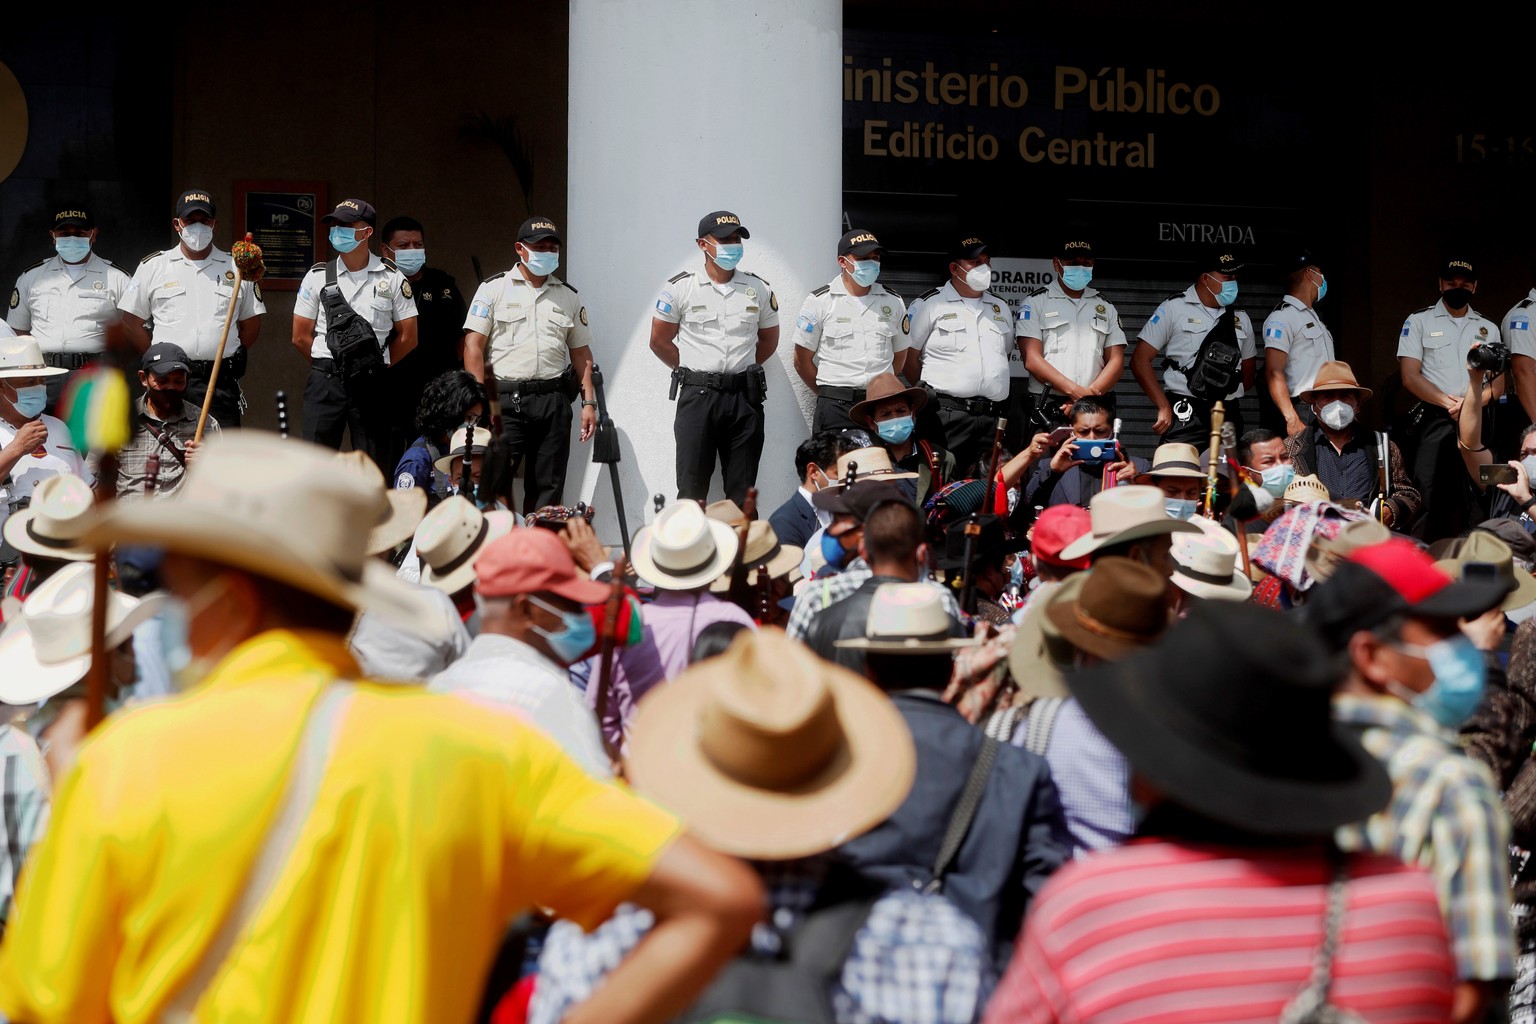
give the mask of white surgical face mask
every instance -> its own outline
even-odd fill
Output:
[[[194,222],[185,224],[178,234],[180,238],[190,251],[199,252],[205,249],[210,245],[213,235],[213,228],[205,223]]]
[[[1325,405],[1318,413],[1319,419],[1329,428],[1335,430],[1342,430],[1348,427],[1355,419],[1355,410],[1345,402],[1336,400]]]
[[[980,291],[986,291],[990,286],[993,280],[991,267],[986,264],[981,264],[966,272],[965,277],[966,284],[973,289]]]

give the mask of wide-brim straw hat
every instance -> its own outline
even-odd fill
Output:
[[[883,373],[872,378],[866,387],[866,399],[854,404],[849,410],[848,417],[852,422],[875,430],[873,415],[875,406],[881,402],[898,397],[906,398],[914,417],[927,404],[928,398],[926,390],[920,386],[905,387],[897,376],[891,373]]]
[[[1316,474],[1295,477],[1283,493],[1282,501],[1292,504],[1305,504],[1318,501],[1331,501],[1331,496],[1327,488]]]
[[[442,502],[423,519],[415,534],[416,548],[421,564],[420,582],[451,595],[472,585],[476,581],[475,560],[487,544],[507,534],[516,527],[516,518],[511,512],[500,510],[482,512],[461,495],[454,495]]]
[[[875,481],[891,481],[918,478],[917,472],[898,470],[891,461],[889,452],[884,447],[876,446],[852,450],[839,457],[834,478],[828,486],[822,488],[821,493],[834,493],[845,487],[850,463],[856,467],[856,483]]]
[[[1052,597],[1043,612],[1061,637],[1076,648],[1105,660],[1119,659],[1157,641],[1168,628],[1167,578],[1138,562],[1122,557],[1108,557],[1096,561],[1075,593],[1057,593]]]
[[[344,607],[377,614],[396,624],[418,630],[436,614],[437,602],[395,576],[394,568],[367,554],[367,534],[358,525],[376,523],[388,513],[385,495],[360,483],[353,474],[337,472],[333,451],[306,442],[253,431],[229,431],[206,443],[175,496],[155,501],[112,505],[83,536],[83,544],[99,549],[122,543],[151,545],[283,583]]]
[[[1162,490],[1144,485],[1124,485],[1101,491],[1090,500],[1090,532],[1062,549],[1058,556],[1060,560],[1071,561],[1093,553],[1103,548],[1163,534],[1198,532],[1198,527],[1186,521],[1173,519],[1167,515]]]
[[[82,543],[82,537],[94,520],[94,495],[89,485],[77,475],[63,474],[40,481],[34,489],[30,505],[12,514],[4,523],[3,537],[17,552],[34,557],[68,561],[85,561],[94,558],[94,552]]]
[[[856,674],[819,658],[774,627],[740,633],[723,654],[691,667],[666,685],[654,688],[639,702],[627,760],[628,777],[637,792],[678,814],[704,843],[727,854],[763,860],[797,859],[830,850],[884,821],[907,797],[915,775],[916,757],[912,736],[890,697]]]
[[[801,547],[781,543],[769,523],[764,520],[754,520],[749,524],[742,564],[751,573],[755,573],[759,566],[766,564],[769,579],[775,579],[786,576],[796,571],[803,560],[804,552]],[[724,574],[709,585],[713,593],[727,593],[730,587],[729,574]]]
[[[691,590],[710,584],[730,568],[738,546],[737,532],[724,523],[706,516],[695,501],[679,501],[663,509],[652,523],[638,532],[631,545],[632,562],[637,575],[655,587],[665,590]]]
[[[452,460],[463,456],[466,450],[463,442],[464,432],[461,427],[450,436],[457,436],[460,440],[448,453],[435,460],[434,468],[445,475],[452,475]],[[469,452],[471,456],[485,453],[491,445],[492,439],[491,432],[487,428],[476,427],[473,431]]]
[[[0,635],[0,702],[12,705],[34,704],[62,692],[84,678],[91,664],[91,614],[94,601],[94,571],[90,565],[76,564],[63,568],[38,587],[23,604],[18,616]],[[109,652],[128,640],[138,626],[155,615],[164,601],[163,595],[152,595],[142,600],[109,589],[104,649]]]
[[[389,503],[389,510],[385,519],[374,526],[369,535],[367,550],[369,554],[376,555],[390,550],[411,538],[426,512],[428,498],[425,491],[414,487],[398,489],[388,487],[385,477],[375,462],[364,452],[354,450],[337,454],[337,460],[344,470],[356,473],[362,481],[383,491]]]
[[[1513,550],[1502,539],[1487,531],[1473,530],[1458,545],[1452,557],[1434,562],[1435,566],[1455,581],[1468,578],[1466,568],[1469,563],[1490,564],[1492,576],[1505,582],[1510,589],[1500,606],[1505,611],[1510,611],[1536,601],[1536,576],[1514,564]]]
[[[1174,538],[1172,554],[1177,567],[1170,580],[1182,590],[1197,597],[1214,600],[1245,601],[1252,595],[1253,583],[1239,565],[1239,551],[1236,537],[1217,523],[1201,517],[1191,519],[1201,530],[1200,535],[1180,535]]]
[[[926,654],[947,652],[979,643],[979,639],[953,636],[955,624],[944,607],[938,587],[928,582],[910,583],[881,583],[873,595],[867,619],[865,636],[835,641],[834,647],[856,649],[874,653]]]
[[[1143,477],[1179,477],[1199,479],[1207,479],[1208,473],[1201,465],[1201,455],[1193,445],[1181,443],[1168,443],[1159,446],[1155,451],[1151,467]]]
[[[1310,404],[1318,393],[1334,391],[1357,391],[1361,401],[1369,399],[1373,392],[1359,384],[1350,366],[1344,361],[1327,361],[1320,367],[1311,387],[1298,395],[1300,401]]]
[[[1071,666],[1075,650],[1061,635],[1044,611],[1052,600],[1075,601],[1087,579],[1087,572],[1075,572],[1056,584],[1052,592],[1035,594],[1018,627],[1008,655],[1009,673],[1022,694],[1038,698],[1066,697],[1070,695],[1063,680],[1063,671]]]
[[[58,376],[70,372],[64,368],[51,366],[46,363],[39,344],[35,338],[29,335],[17,335],[12,337],[0,338],[0,378],[43,377]]]

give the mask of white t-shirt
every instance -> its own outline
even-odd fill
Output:
[[[37,485],[48,478],[63,474],[70,474],[82,477],[87,483],[94,484],[94,476],[89,472],[84,458],[75,448],[66,425],[57,418],[45,414],[39,417],[49,430],[40,455],[34,452],[22,456],[5,480],[0,481],[0,525],[9,516],[12,504],[24,498],[30,498]],[[0,419],[0,448],[7,446],[15,437],[18,430],[9,423]]]

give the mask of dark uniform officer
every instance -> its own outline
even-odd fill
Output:
[[[519,262],[512,270],[489,278],[477,289],[465,322],[465,369],[483,381],[490,372],[500,399],[503,435],[514,472],[520,462],[524,464],[523,510],[526,515],[545,505],[561,505],[570,447],[571,403],[582,396],[581,441],[588,442],[596,426],[596,406],[591,378],[592,358],[587,314],[574,287],[552,276],[560,261],[561,239],[554,223],[548,217],[534,216],[521,225],[516,246]]]
[[[681,272],[664,283],[654,303],[650,348],[672,371],[671,397],[678,401],[674,423],[678,498],[706,499],[718,457],[725,495],[740,505],[755,480],[764,441],[766,376],[762,363],[775,352],[778,341],[778,300],[766,280],[736,269],[743,255],[742,241],[751,236],[734,213],[718,210],[700,219],[696,244],[704,254],[703,271]]]
[[[248,349],[256,342],[265,310],[258,282],[242,282],[236,296],[234,267],[231,255],[212,244],[217,212],[210,194],[202,189],[187,189],[177,199],[172,226],[180,238],[179,246],[145,255],[120,303],[127,334],[137,349],[147,350],[152,340],[145,322],[153,324],[153,342],[177,345],[188,359],[188,380],[184,402],[201,410],[230,305],[235,303],[235,314],[219,370],[210,414],[225,428],[239,427],[245,403],[239,383],[246,371]]]
[[[468,308],[453,276],[438,268],[427,266],[423,224],[411,217],[393,217],[381,230],[382,252],[408,280],[417,312],[417,347],[389,369],[386,376],[391,425],[388,463],[396,464],[414,437],[414,419],[425,384],[447,371],[462,368],[463,325]]]
[[[309,359],[311,367],[304,394],[304,438],[337,450],[348,432],[354,449],[366,451],[387,475],[394,467],[382,464],[389,437],[389,423],[382,371],[348,378],[347,368],[336,361],[324,297],[330,265],[335,265],[339,298],[371,328],[384,367],[403,358],[415,346],[417,316],[411,285],[391,262],[372,253],[368,246],[376,218],[375,208],[364,200],[346,199],[321,221],[329,227],[329,243],[340,254],[332,261],[314,265],[301,282],[294,310],[293,345]],[[338,330],[338,344],[346,335]]]

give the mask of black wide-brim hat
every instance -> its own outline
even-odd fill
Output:
[[[1326,836],[1339,826],[1362,821],[1388,804],[1393,788],[1388,774],[1351,731],[1333,720],[1331,702],[1339,672],[1319,640],[1283,615],[1250,605],[1227,602],[1196,602],[1185,619],[1145,653],[1067,675],[1067,684],[1095,725],[1127,758],[1133,771],[1177,805],[1250,834],[1297,837]]]

